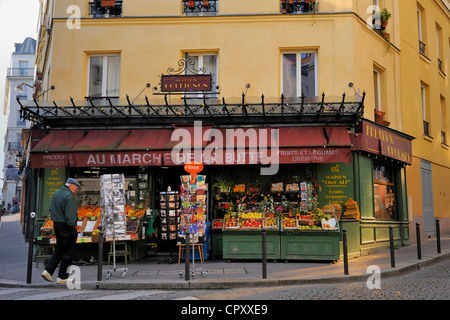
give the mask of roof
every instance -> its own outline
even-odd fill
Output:
[[[33,56],[36,52],[36,40],[32,38],[28,37],[22,42],[24,43],[15,43],[15,50],[14,54],[33,54]]]

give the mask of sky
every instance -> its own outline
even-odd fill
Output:
[[[4,100],[7,69],[10,67],[11,55],[14,51],[14,44],[23,42],[26,37],[31,37],[37,40],[39,5],[39,0],[0,0],[0,88],[0,178],[3,178],[4,151],[4,140],[6,129],[6,118],[3,113]],[[3,186],[2,182],[0,182],[0,186]]]

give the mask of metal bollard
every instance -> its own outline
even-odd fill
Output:
[[[99,236],[98,255],[98,261],[97,280],[97,287],[99,286],[99,282],[102,281],[102,272],[103,254],[103,231],[100,225],[99,227]]]
[[[343,231],[343,247],[344,269],[344,273],[345,275],[349,275],[348,264],[348,258],[347,241],[347,229],[345,228],[341,231]]]
[[[264,227],[262,230],[262,277],[263,279],[267,279],[267,263],[266,254],[267,256],[266,247],[266,231]]]
[[[36,213],[32,212],[30,215],[29,236],[28,235],[29,243],[28,257],[27,274],[27,284],[31,284],[32,270],[32,265],[34,241],[34,233],[35,225]]]
[[[437,246],[437,253],[441,253],[441,248],[440,231],[440,220],[438,219],[436,219],[436,230]]]
[[[189,281],[190,279],[190,250],[190,233],[186,231],[185,244],[185,281]]]
[[[419,260],[421,260],[421,249],[420,232],[420,224],[418,223],[416,223],[416,231],[417,247],[417,255]]]
[[[394,247],[394,241],[393,226],[389,226],[389,232],[390,244],[390,248],[391,266],[393,268],[395,268],[395,264]]]

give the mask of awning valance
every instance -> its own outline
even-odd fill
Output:
[[[299,127],[255,128],[214,128],[210,126],[187,126],[161,129],[109,130],[55,130],[46,135],[31,151],[31,168],[113,166],[150,166],[177,165],[196,160],[201,161],[206,165],[260,164],[275,163],[320,163],[351,162],[350,137],[345,127]]]

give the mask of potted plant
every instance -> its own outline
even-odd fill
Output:
[[[232,180],[228,179],[225,177],[218,177],[216,183],[212,186],[217,188],[219,192],[223,193],[227,193],[231,192],[231,188],[234,186],[234,182]]]
[[[209,6],[209,0],[203,0],[203,6],[204,8],[208,8]]]
[[[194,9],[195,7],[195,1],[188,1],[188,5],[190,9]]]
[[[384,8],[382,12],[380,14],[381,24],[381,28],[384,29],[387,27],[388,21],[390,19],[391,15],[387,9],[388,8]]]

